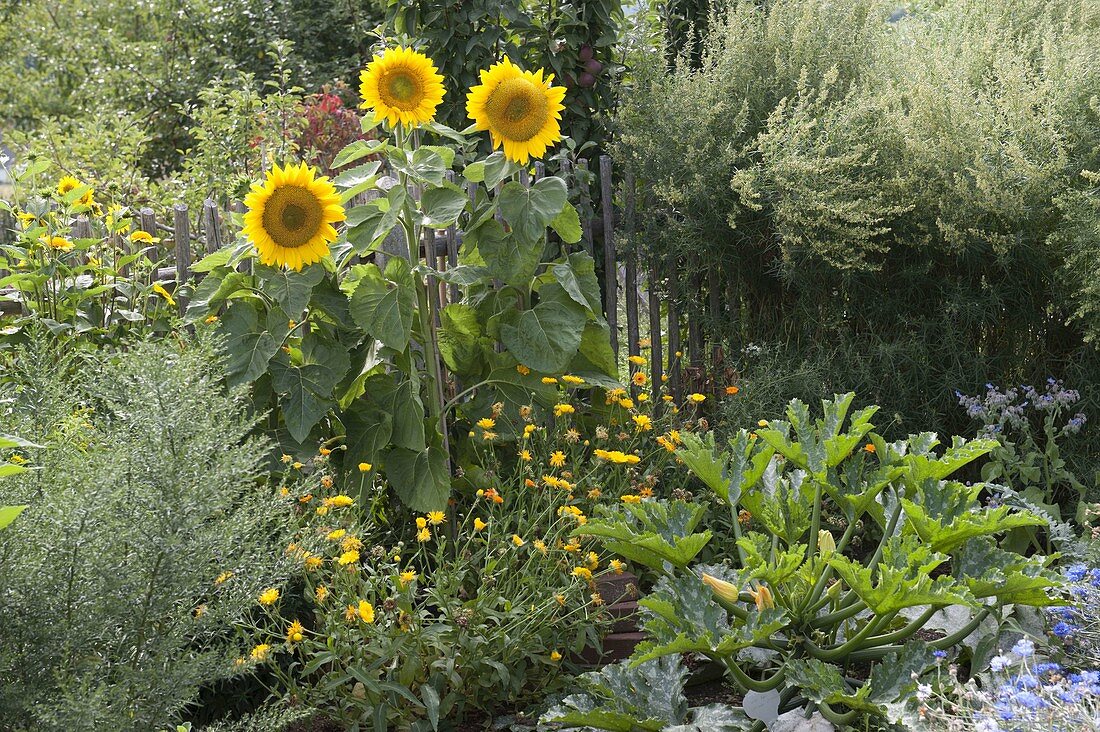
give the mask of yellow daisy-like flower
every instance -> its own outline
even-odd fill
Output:
[[[514,545],[518,547],[522,547],[526,543],[524,539],[516,534],[512,534],[511,540]]]
[[[480,519],[475,517],[473,524],[475,531],[481,531],[485,529],[488,525],[488,523]]]
[[[491,418],[485,417],[487,418],[482,418],[477,421],[476,426],[477,426],[484,430],[490,430],[494,428],[496,424],[495,420]]]
[[[373,467],[371,463],[361,462],[358,466],[359,471],[365,473],[370,471]]]
[[[646,360],[644,357],[637,355],[632,355],[628,357],[628,361],[632,364],[641,366],[646,364]]]
[[[315,590],[315,595],[316,601],[320,603],[325,601],[329,593],[328,588],[324,585],[319,585]]]
[[[71,176],[64,176],[59,181],[57,188],[57,193],[63,196],[80,186],[83,185],[79,180]]]
[[[474,120],[477,130],[489,130],[494,149],[503,148],[507,159],[526,165],[532,157],[541,159],[548,147],[561,139],[560,121],[565,93],[565,88],[552,86],[553,74],[543,76],[543,70],[525,72],[506,58],[480,73],[481,84],[471,88],[467,96],[467,114]]]
[[[304,626],[298,621],[294,621],[288,628],[286,636],[289,643],[301,642],[304,638]]]
[[[647,379],[646,375],[643,371],[638,371],[633,374],[631,381],[637,386],[645,386]]]
[[[399,576],[399,582],[402,588],[408,584],[417,581],[418,577],[418,573],[413,570],[408,570],[403,572]]]
[[[444,96],[443,78],[434,64],[429,58],[413,49],[398,47],[375,57],[360,74],[360,92],[363,99],[361,107],[373,110],[377,118],[385,119],[392,125],[414,126],[431,122],[437,108]]]
[[[266,265],[300,270],[305,266],[319,261],[329,253],[328,245],[338,237],[333,224],[345,219],[344,209],[333,184],[325,177],[316,178],[313,170],[301,162],[299,166],[289,165],[284,168],[274,165],[263,184],[254,183],[244,202],[248,209],[244,217],[243,233],[254,245],[262,262]]]
[[[361,621],[365,623],[370,624],[375,621],[375,610],[371,603],[365,600],[359,600],[356,610],[356,613]]]
[[[350,564],[355,564],[359,562],[360,556],[359,552],[353,549],[342,553],[338,559],[338,563],[342,566],[346,566]]]
[[[269,644],[259,644],[252,649],[250,656],[253,661],[260,662],[266,661],[269,656],[271,648]]]
[[[65,237],[57,236],[42,237],[42,243],[55,250],[63,252],[70,252],[74,247],[74,243]]]
[[[566,457],[563,451],[554,451],[551,456],[549,463],[551,467],[563,467],[566,462]]]
[[[516,371],[521,375],[525,376],[530,374],[531,370],[526,366],[522,364],[518,364],[516,367]]]
[[[445,519],[445,512],[441,511],[432,511],[427,514],[428,522],[432,525],[439,525],[443,523]]]
[[[550,653],[550,659],[552,662],[556,662],[561,661],[562,655],[559,651],[555,650]]]
[[[346,534],[346,530],[341,528],[332,531],[327,534],[326,538],[333,541],[338,541],[342,539]]]
[[[429,529],[425,527],[420,529],[416,534],[416,538],[418,542],[423,543],[429,541],[431,538],[431,533]]]
[[[280,591],[276,588],[268,588],[260,594],[258,600],[261,605],[269,606],[275,603],[280,598]]]
[[[580,385],[585,383],[585,380],[583,378],[572,375],[564,375],[560,378],[563,382],[574,385]]]
[[[573,569],[572,574],[575,577],[588,581],[592,581],[592,572],[586,567],[577,566]]]
[[[647,431],[652,429],[652,420],[646,415],[633,415],[632,419],[636,425],[637,431]]]
[[[571,404],[564,403],[558,404],[554,407],[553,411],[556,417],[560,417],[567,414],[574,414],[576,410]]]
[[[232,577],[233,573],[228,571],[222,571],[217,577],[214,581],[214,585],[220,585],[227,581],[228,579]]]
[[[526,449],[522,449],[520,453],[520,459],[525,462],[530,462],[534,459],[530,451]]]
[[[701,403],[706,400],[706,396],[700,393],[693,393],[688,396],[688,399],[692,402],[697,403]]]
[[[154,293],[160,296],[171,306],[176,306],[176,302],[170,293],[159,283],[154,283],[153,288]]]

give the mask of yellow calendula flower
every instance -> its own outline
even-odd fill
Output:
[[[289,643],[301,642],[304,638],[304,626],[298,621],[293,621],[288,628],[286,636]]]
[[[636,464],[641,461],[639,456],[625,453],[621,451],[610,451],[601,449],[597,449],[593,452],[597,457],[612,463],[621,464]]]
[[[553,411],[556,417],[560,417],[567,414],[574,414],[576,410],[571,404],[559,404],[554,407]]]
[[[566,457],[564,452],[560,451],[554,451],[551,456],[549,462],[550,466],[559,468],[564,466],[566,462]]]
[[[632,355],[628,357],[628,361],[632,364],[636,365],[641,366],[646,364],[646,360],[644,357],[637,355]]]
[[[304,566],[307,571],[315,571],[323,565],[323,560],[321,557],[314,555],[310,555],[305,558],[304,562]]]
[[[574,385],[580,385],[585,383],[585,380],[583,378],[573,375],[564,375],[560,378],[563,382]]]
[[[154,283],[153,288],[153,292],[161,296],[167,303],[169,305],[175,307],[176,302],[170,293],[159,283]]]
[[[477,130],[489,130],[494,149],[503,148],[507,159],[526,165],[532,157],[541,159],[548,147],[561,139],[559,122],[564,105],[565,88],[552,86],[553,74],[544,76],[542,68],[535,72],[523,71],[506,58],[480,73],[481,84],[471,88],[467,96],[467,114],[474,120]]]
[[[338,559],[338,563],[342,566],[357,564],[360,559],[360,555],[358,551],[353,549],[342,553]]]
[[[688,400],[696,404],[701,403],[706,399],[706,395],[699,393],[693,393],[688,396]]]
[[[209,315],[204,319],[204,323],[209,325],[218,322],[220,318],[216,315]]]
[[[557,378],[553,377],[542,377],[541,381],[544,384],[557,384],[558,382]]]
[[[326,535],[326,538],[333,541],[338,541],[342,539],[347,533],[345,529],[337,529],[330,532]]]
[[[517,547],[521,547],[525,545],[525,540],[517,534],[513,534],[511,538],[512,543]]]
[[[639,489],[639,496],[643,498],[649,498],[653,496],[654,492],[652,488],[647,486]]]
[[[349,551],[361,549],[364,543],[358,537],[351,535],[347,535],[341,541],[341,549],[344,551]]]
[[[616,559],[614,559],[609,562],[611,568],[615,574],[623,574],[625,566],[623,562]]]
[[[418,573],[413,570],[406,570],[399,575],[399,585],[403,588],[409,584],[418,580]]]
[[[424,529],[427,525],[427,518],[423,517],[418,517],[414,520],[418,529]]]
[[[524,436],[525,438],[529,437],[532,433],[536,431],[537,429],[536,425],[532,424],[527,424],[524,428]]]
[[[544,541],[540,540],[535,540],[532,545],[541,553],[546,554],[548,550],[547,546]]]
[[[477,426],[484,430],[489,430],[494,428],[496,424],[495,420],[491,418],[480,418],[476,424]]]
[[[769,426],[769,424],[767,420],[762,419],[758,421],[758,427],[764,428]]]
[[[332,507],[339,508],[347,507],[351,506],[354,502],[352,498],[346,495],[339,495],[324,499],[324,504]]]
[[[598,555],[594,552],[589,552],[586,558],[586,562],[587,566],[590,571],[594,571],[598,568],[599,564],[599,560]]]
[[[318,603],[323,603],[328,596],[329,592],[328,588],[324,585],[319,585],[315,590],[314,594],[315,598]]]
[[[485,529],[489,524],[476,516],[473,521],[473,526],[476,531],[481,531]]]
[[[428,542],[431,538],[431,534],[430,529],[425,527],[418,530],[416,537],[417,541],[421,543]]]
[[[599,498],[602,494],[602,490],[598,488],[594,488],[588,491],[587,495],[589,499],[595,499]]]
[[[633,415],[632,419],[636,426],[637,431],[647,431],[652,429],[652,423],[651,418],[646,415]]]
[[[633,383],[637,386],[644,386],[647,382],[647,378],[644,372],[638,371],[633,374],[631,379]]]
[[[356,613],[361,621],[365,623],[370,624],[375,621],[375,610],[371,603],[365,600],[360,600],[356,608]]]
[[[620,496],[620,500],[624,503],[631,504],[640,504],[642,500],[641,496],[632,494],[625,494]]]
[[[553,650],[550,655],[550,660],[553,662],[557,662],[561,660],[562,654],[556,650]]]
[[[587,567],[577,566],[572,571],[572,576],[588,581],[592,581],[592,572]]]
[[[268,588],[261,593],[258,598],[258,602],[262,605],[267,606],[273,605],[280,598],[280,591],[276,588]]]
[[[522,364],[517,364],[516,371],[521,375],[526,376],[530,374],[531,372],[530,368]]]
[[[533,459],[531,452],[527,449],[523,449],[520,453],[520,459],[525,462],[531,462]]]
[[[370,471],[373,467],[371,463],[361,462],[358,466],[359,471],[365,473]]]
[[[441,511],[432,511],[427,514],[428,520],[431,525],[438,525],[442,524],[445,519],[445,512]]]
[[[233,573],[229,571],[223,571],[218,575],[214,581],[214,585],[220,585],[224,583],[233,576]]]
[[[26,463],[28,461],[21,455],[17,453],[9,456],[9,462],[16,465],[21,465]]]
[[[266,265],[297,270],[323,259],[329,252],[329,246],[338,236],[333,224],[345,220],[345,212],[334,186],[326,177],[317,178],[311,168],[302,163],[297,166],[289,165],[284,168],[274,165],[263,184],[254,183],[244,202],[247,207],[242,232],[257,250],[260,260]]]
[[[434,64],[428,57],[410,48],[398,47],[393,49],[388,49],[374,58],[360,74],[360,93],[363,99],[361,107],[373,110],[377,118],[384,119],[394,126],[399,124],[410,127],[431,122],[438,106],[443,100],[445,93],[443,78]]]
[[[252,649],[250,653],[250,657],[253,661],[260,662],[266,661],[269,657],[271,648],[269,644],[259,644]]]
[[[48,237],[42,237],[41,242],[48,247],[56,251],[67,252],[71,251],[74,247],[73,242],[66,238],[61,236],[50,236]]]

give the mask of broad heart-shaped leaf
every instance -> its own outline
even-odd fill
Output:
[[[391,427],[389,439],[393,445],[413,451],[423,450],[426,445],[424,430],[424,407],[411,381],[405,380],[398,382],[389,374],[373,374],[364,383],[364,396],[358,401],[373,405],[375,410],[390,415]],[[360,414],[368,410],[360,407]]]
[[[940,606],[952,604],[972,606],[976,604],[964,585],[949,576],[941,576],[932,581],[928,573],[947,560],[946,555],[935,553],[911,534],[903,536],[896,534],[887,541],[880,564],[873,570],[842,555],[834,554],[827,560],[841,578],[874,613],[881,615],[897,610],[922,605]]]
[[[278,351],[289,330],[289,317],[278,308],[271,309],[263,323],[257,306],[250,301],[238,300],[227,311],[220,321],[227,335],[223,347],[227,362],[227,383],[231,387],[252,382],[267,370],[269,361]]]
[[[350,313],[356,324],[365,331],[388,347],[403,352],[410,338],[416,306],[416,294],[411,286],[389,282],[382,275],[375,264],[366,265],[350,301]]]
[[[348,189],[357,188],[365,184],[373,182],[381,165],[381,161],[375,160],[355,167],[341,173],[333,180],[333,184],[339,188],[344,189]]]
[[[571,372],[587,371],[589,366],[596,371],[603,375],[613,379],[617,377],[617,366],[615,354],[610,345],[610,332],[606,324],[590,321],[585,323],[578,351],[586,364],[571,363],[569,368]]]
[[[332,397],[332,390],[338,378],[328,367],[318,364],[292,365],[285,359],[276,359],[271,366],[274,388],[280,395],[279,402],[288,431],[299,443],[303,442],[323,415],[335,406],[336,402]]]
[[[187,323],[194,323],[217,311],[226,301],[233,294],[249,285],[254,279],[249,275],[224,268],[218,268],[202,280],[196,287],[186,310],[185,319]]]
[[[754,488],[741,492],[740,504],[752,514],[754,521],[758,521],[772,533],[780,537],[788,544],[798,542],[809,529],[814,501],[814,489],[805,471],[797,470],[781,475],[777,462],[773,460],[765,465],[761,478]]]
[[[444,229],[456,223],[457,219],[465,209],[469,200],[467,195],[464,191],[453,184],[445,183],[442,187],[430,188],[422,193],[421,204],[421,210],[423,214],[423,224],[431,228]]]
[[[590,316],[600,322],[604,322],[600,286],[595,274],[595,266],[592,257],[586,252],[577,252],[569,255],[567,261],[556,264],[550,269],[557,281],[573,301],[586,308]]]
[[[376,140],[356,140],[348,145],[337,154],[332,163],[333,168],[336,169],[346,166],[350,163],[372,154],[385,147],[384,141]]]
[[[468,375],[480,369],[481,339],[482,333],[476,310],[471,306],[460,303],[446,305],[440,312],[440,326],[438,331],[439,351],[448,369],[461,376]]]
[[[343,422],[347,436],[345,465],[355,466],[360,463],[381,464],[383,456],[383,452],[390,444],[393,425],[393,415],[371,400],[361,399],[355,401],[343,415]]]
[[[381,240],[389,234],[396,224],[407,197],[405,187],[395,186],[387,192],[386,196],[352,208],[347,212],[347,239],[359,254],[364,254],[374,249]]]
[[[256,264],[255,275],[261,279],[261,289],[278,302],[282,310],[293,317],[297,318],[309,302],[313,287],[325,277],[325,268],[318,264],[312,264],[299,272]]]
[[[490,218],[480,225],[465,232],[464,247],[475,246],[491,275],[498,278],[507,284],[526,288],[537,269],[542,252],[542,243],[525,241],[506,231],[500,222]]]
[[[550,225],[558,234],[562,241],[569,244],[574,244],[580,241],[582,236],[582,230],[578,213],[575,207],[571,204],[567,202],[564,206],[559,214],[552,220]]]
[[[529,243],[541,240],[547,228],[561,212],[567,201],[567,190],[564,181],[556,177],[547,177],[536,182],[528,188],[517,182],[505,183],[497,200],[502,215],[513,231],[521,240]]]
[[[444,509],[450,492],[450,473],[447,454],[440,448],[435,446],[428,446],[424,450],[416,451],[396,447],[385,455],[385,467],[387,476],[391,485],[402,502],[415,511],[424,512]]]
[[[568,305],[558,302],[541,302],[533,308],[522,312],[513,324],[501,325],[501,340],[510,353],[520,362],[532,369],[546,373],[561,373],[578,351],[587,316],[583,309],[574,303]]]
[[[474,183],[484,182],[486,189],[493,189],[504,180],[520,170],[521,166],[508,160],[502,152],[494,152],[483,160],[474,162],[466,166],[463,174],[466,179]]]
[[[4,529],[14,521],[27,507],[26,505],[17,505],[15,506],[0,506],[0,529]]]

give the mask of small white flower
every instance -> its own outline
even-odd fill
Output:
[[[930,685],[926,684],[920,684],[917,688],[916,695],[917,699],[923,701],[927,699],[931,696],[932,690]]]
[[[1035,648],[1034,644],[1029,638],[1021,638],[1012,648],[1012,652],[1022,657],[1028,657],[1034,654]]]
[[[1010,659],[1003,655],[999,655],[991,659],[990,666],[993,671],[998,672],[1003,670],[1011,664]]]
[[[975,727],[975,732],[1001,732],[1001,728],[993,719],[985,718],[980,720]]]

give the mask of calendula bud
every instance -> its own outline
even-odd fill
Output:
[[[775,607],[774,597],[767,586],[761,585],[755,590],[749,589],[748,592],[754,599],[757,609],[761,611],[767,609],[771,609]]]
[[[738,588],[733,584],[705,573],[702,573],[702,582],[706,585],[711,588],[715,596],[722,600],[733,603],[738,601]]]
[[[835,552],[836,546],[834,538],[830,531],[826,530],[820,530],[818,536],[818,547],[823,556]]]

